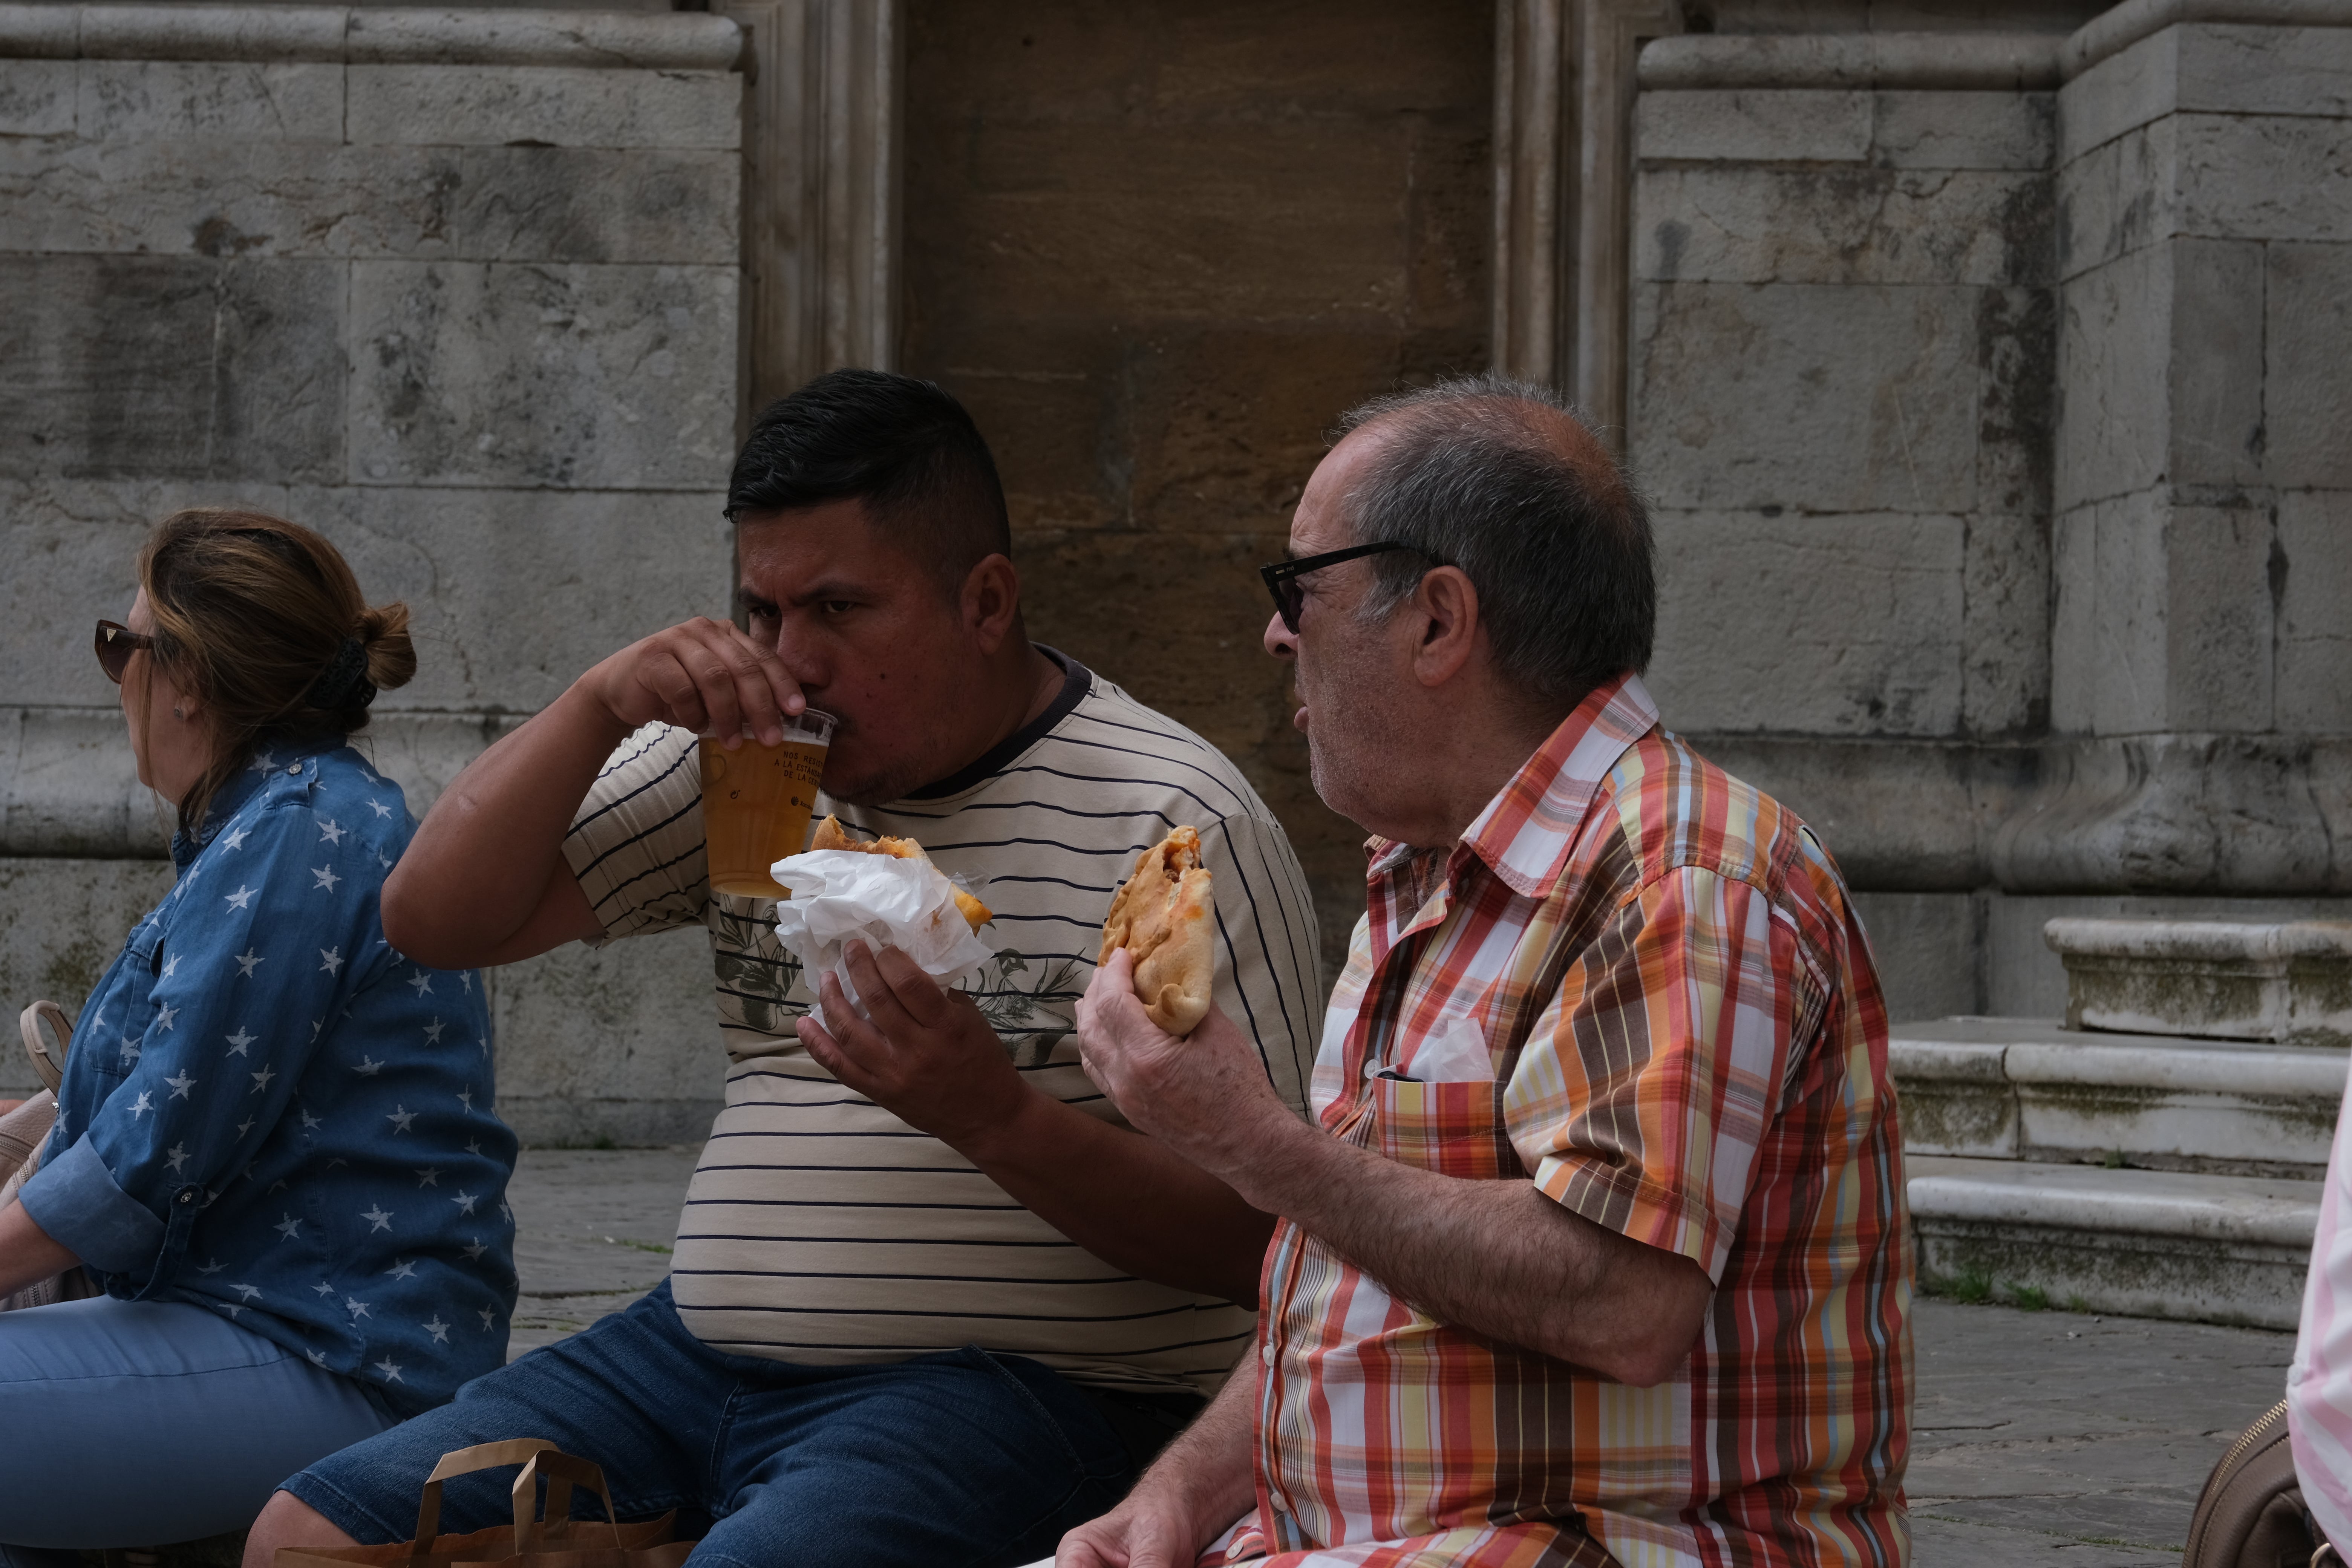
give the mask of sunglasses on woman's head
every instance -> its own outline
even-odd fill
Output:
[[[101,619],[97,622],[93,648],[100,667],[110,681],[118,685],[121,683],[130,660],[135,652],[153,649],[153,638],[110,620]]]
[[[1383,552],[1403,551],[1422,553],[1436,566],[1445,563],[1415,546],[1399,542],[1382,542],[1359,545],[1261,566],[1260,574],[1272,595],[1284,626],[1295,637],[1299,631],[1298,619],[1304,602],[1304,590],[1297,579],[1307,573],[1345,561]]]

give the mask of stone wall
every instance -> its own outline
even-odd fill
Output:
[[[731,569],[720,494],[739,419],[740,40],[735,24],[710,16],[536,17],[319,8],[119,9],[67,5],[0,7],[0,997],[11,1010],[41,994],[72,1008],[167,879],[164,820],[134,779],[112,692],[88,653],[90,621],[128,607],[134,551],[155,518],[187,503],[253,503],[322,529],[344,551],[372,599],[405,599],[416,616],[419,678],[378,700],[371,744],[417,814],[471,754],[613,647],[695,612],[725,613]],[[505,1115],[530,1140],[699,1136],[721,1076],[700,943],[687,934],[592,954],[577,948],[493,975]],[[0,1093],[29,1082],[20,1053],[0,1051]]]
[[[1485,363],[1494,12],[1488,1],[1097,5],[1070,0],[919,0],[908,7],[905,370],[937,378],[967,401],[995,448],[1008,489],[1031,627],[1234,756],[1286,826],[1316,887],[1327,963],[1336,965],[1362,900],[1360,832],[1315,800],[1283,673],[1258,645],[1270,607],[1254,568],[1280,555],[1291,510],[1339,413],[1368,395]]]
[[[1727,36],[1739,25],[1801,33],[1786,16],[1726,5],[1717,35],[1650,45],[1636,115],[1632,455],[1659,501],[1664,606],[1654,684],[1671,721],[1816,821],[1862,893],[1897,1014],[2056,1011],[2063,980],[2038,930],[2058,913],[2347,914],[2351,892],[2352,655],[2341,591],[2352,575],[2340,413],[2347,400],[2340,163],[2352,140],[2352,27],[2147,26],[2132,5],[2058,34]]]

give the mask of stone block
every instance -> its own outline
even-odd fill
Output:
[[[344,138],[344,69],[340,64],[211,60],[91,60],[79,64],[75,131],[85,142],[149,142],[173,143],[229,138],[260,138],[277,142],[340,143]],[[175,148],[184,163],[200,163],[193,148]]]
[[[367,261],[352,265],[352,477],[361,483],[698,489],[721,486],[735,447],[738,277],[734,268]]]
[[[537,144],[578,147],[736,149],[741,142],[743,78],[729,72],[656,72],[563,68],[355,65],[348,68],[346,139],[359,144],[488,145]]]
[[[25,1052],[13,1037],[15,1014],[36,998],[54,1001],[75,1017],[136,924],[170,889],[173,878],[171,863],[161,859],[49,859],[0,858],[0,992],[13,1030],[7,1050],[0,1050],[0,1097],[21,1098],[40,1087]]]
[[[1985,971],[1989,990],[1984,1010],[1990,1014],[2057,1022],[2063,1018],[2068,995],[2064,967],[2044,942],[2043,930],[2051,920],[2067,917],[2266,921],[2352,920],[2352,898],[2280,898],[2196,896],[2012,894],[1995,891],[1984,895]]]
[[[1962,574],[1963,603],[1961,725],[1969,735],[2032,735],[2046,728],[2050,710],[2051,530],[2046,516],[1980,514],[1966,519]]]
[[[2164,530],[2165,636],[2164,729],[2210,733],[2262,732],[2273,729],[2276,605],[2272,580],[2276,552],[2275,529],[2266,506],[2242,504],[2227,507],[2174,507]]]
[[[1978,310],[1979,419],[1977,459],[1977,507],[1989,513],[2044,513],[2052,507],[2053,438],[2056,413],[2057,299],[2054,291],[2044,287],[1984,290]]]
[[[488,973],[501,1117],[530,1143],[592,1143],[602,1138],[624,1144],[702,1141],[723,1100],[728,1058],[719,1037],[708,935],[697,929],[644,937],[593,951],[575,943]]]
[[[2061,289],[2056,356],[2060,416],[2055,435],[2053,505],[2063,511],[2089,500],[2141,491],[2167,475],[2171,414],[2167,395],[2172,370],[2172,258],[2169,247],[2140,249],[2068,280]]]
[[[2275,245],[2266,247],[2267,276],[2263,282],[2268,365],[2263,394],[2263,466],[2271,481],[2284,488],[2352,488],[2352,245]]]
[[[2069,918],[2051,921],[2044,939],[2064,965],[2068,979],[2068,1028],[2341,1047],[2352,1045],[2352,922],[2258,922]]]
[[[2179,165],[2179,119],[2168,116],[2111,139],[2059,168],[2056,178],[2055,253],[2058,277],[2065,280],[2181,232],[2181,195]]]
[[[1664,508],[1711,510],[1778,505],[1820,511],[1965,512],[1975,505],[1981,290],[1963,288],[1652,283],[1636,285],[1632,431],[1633,463]]]
[[[1727,166],[1645,168],[1637,178],[1637,277],[1693,281],[1926,285],[2039,283],[2048,271],[2051,187],[2042,174],[1983,171],[1918,171],[1857,163],[1798,168]]]
[[[2272,581],[2277,592],[2277,652],[2274,721],[2283,731],[2336,734],[2352,733],[2352,595],[2345,589],[2352,581],[2352,493],[2289,491],[2278,498],[2277,548],[2272,559]]]
[[[1860,90],[1776,89],[1695,89],[1643,92],[1635,103],[1635,156],[1642,161],[1823,162],[1864,160],[1872,150],[1873,95]]]
[[[53,137],[68,135],[74,131],[77,66],[71,59],[0,59],[0,137]]]
[[[1937,735],[1959,728],[1962,693],[1964,520],[1901,515],[1805,516],[1662,511],[1656,515],[1661,607],[1656,654],[1648,678],[1670,728],[1717,731],[1762,730],[1817,734]]]
[[[220,141],[197,161],[166,142],[119,144],[0,139],[0,250],[194,254],[219,257],[314,257],[731,264],[737,255],[740,161],[732,153],[535,148],[435,148],[324,146],[267,141]]]
[[[2169,418],[2167,477],[2175,484],[2233,487],[2262,484],[2265,479],[2267,389],[2263,356],[2264,247],[2250,243],[2180,238],[2161,248],[2168,256],[2170,355],[2167,371]]]
[[[1967,892],[1856,892],[1852,899],[1865,930],[1891,1021],[1898,1022],[1981,1012],[1982,984],[1978,968],[1975,898]],[[1911,1147],[1911,1104],[1907,1084],[1905,1088],[1906,1142]]]
[[[1883,91],[1874,94],[1870,161],[1895,168],[1973,169],[2042,172],[2050,168],[2054,141],[2054,95],[2043,92],[1943,91]]]
[[[172,807],[139,783],[125,717],[118,708],[40,706],[0,709],[0,856],[37,856],[166,858],[176,816]]]
[[[2223,239],[2352,241],[2352,119],[2184,113],[2177,117],[2180,224],[2186,233]]]
[[[338,477],[342,467],[344,277],[336,263],[289,260],[223,260],[125,256],[18,256],[0,260],[0,360],[12,373],[0,386],[0,477],[44,476],[308,479]]]
[[[2352,32],[2340,26],[2279,26],[2208,23],[2174,26],[2151,35],[2082,74],[2061,89],[2059,159],[2070,163],[2109,140],[2176,112],[2336,119],[2352,115]]]
[[[2159,30],[2092,67],[2060,88],[2057,110],[2058,160],[2063,167],[2112,140],[2171,113],[2177,106],[2179,44],[2185,29],[2176,26]]]

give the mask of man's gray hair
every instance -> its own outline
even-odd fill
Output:
[[[1622,673],[1647,668],[1655,621],[1654,542],[1645,502],[1580,413],[1552,390],[1488,373],[1370,400],[1343,416],[1343,433],[1381,425],[1383,446],[1344,504],[1358,542],[1402,542],[1412,550],[1371,557],[1375,585],[1360,613],[1383,619],[1411,597],[1428,571],[1440,563],[1459,567],[1473,584],[1498,668],[1546,710],[1565,712],[1597,687]]]

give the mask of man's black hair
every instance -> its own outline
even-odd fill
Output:
[[[934,383],[872,370],[843,369],[823,374],[763,410],[757,418],[730,476],[727,514],[732,521],[848,499],[861,500],[873,524],[929,567],[950,594],[959,589],[973,566],[991,553],[1011,554],[1010,520],[992,453],[965,408]]]

